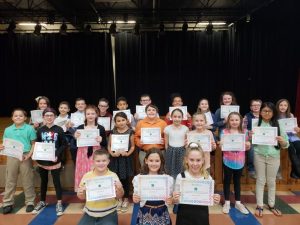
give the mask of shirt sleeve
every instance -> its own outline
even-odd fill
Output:
[[[37,136],[36,132],[33,127],[29,125],[30,126],[30,130],[29,137],[30,141],[33,141],[37,139]]]

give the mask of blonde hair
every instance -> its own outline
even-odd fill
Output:
[[[205,168],[205,159],[204,152],[200,145],[196,143],[192,142],[186,147],[186,151],[183,163],[183,166],[184,170],[189,170],[188,161],[187,163],[187,158],[192,151],[196,151],[200,153],[202,160],[203,158],[203,162],[202,166],[199,171],[199,174],[205,178],[206,179],[208,179],[209,175],[208,171]]]
[[[207,123],[207,119],[205,113],[199,112],[197,112],[193,114],[192,119],[193,117],[193,123],[194,121],[195,120],[197,116],[203,116],[203,117],[205,121],[205,123]]]

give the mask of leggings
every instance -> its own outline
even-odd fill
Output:
[[[224,172],[224,179],[223,183],[224,187],[223,186],[225,200],[227,200],[228,202],[230,195],[230,189],[231,177],[233,176],[234,189],[235,199],[236,201],[240,201],[240,189],[241,185],[240,184],[240,180],[242,173],[243,168],[239,169],[232,169],[223,164]]]
[[[57,200],[62,200],[62,189],[60,181],[60,168],[58,169],[50,170],[52,175],[53,183],[55,188]],[[39,168],[39,172],[41,180],[41,201],[45,201],[46,200],[46,196],[48,181],[48,174],[49,170],[44,169],[40,167]]]
[[[293,141],[295,142],[290,142],[290,145],[288,149],[289,155],[290,160],[292,165],[292,173],[300,177],[300,141]]]
[[[129,191],[130,187],[129,182],[129,178],[125,178],[127,179],[120,179],[121,182],[123,186],[124,190],[124,196],[122,197],[127,198],[129,197]]]

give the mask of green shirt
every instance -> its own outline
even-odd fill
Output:
[[[259,145],[254,145],[254,151],[258,154],[265,156],[278,157],[280,157],[280,149],[274,148],[277,146]],[[283,137],[287,144],[286,146],[280,146],[283,148],[288,148],[289,146],[288,137],[286,133],[283,128],[280,127],[280,136]],[[271,127],[271,125],[270,124],[265,122],[262,119],[261,127]]]
[[[6,128],[4,132],[3,138],[8,138],[16,140],[21,142],[24,146],[24,153],[26,153],[30,151],[31,149],[31,142],[35,140],[37,137],[36,138],[36,133],[33,127],[32,126],[25,123],[22,126],[17,128],[14,124]]]

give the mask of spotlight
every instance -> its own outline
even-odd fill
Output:
[[[10,21],[10,22],[6,30],[9,34],[13,34],[16,28],[16,24],[15,21]]]
[[[114,22],[110,25],[109,32],[111,35],[114,35],[118,32],[116,30],[117,26],[115,22]]]
[[[205,30],[206,32],[206,34],[211,35],[213,32],[213,26],[211,20],[208,25],[207,25]]]
[[[138,23],[136,23],[134,27],[134,34],[136,35],[140,35],[140,24]]]
[[[187,32],[188,30],[188,23],[185,21],[182,26],[182,30],[183,32]]]
[[[42,27],[38,21],[36,25],[35,24],[34,32],[33,33],[38,36],[42,33],[41,32]]]
[[[62,25],[61,25],[59,33],[62,35],[67,35],[67,26],[65,22],[63,21]]]

